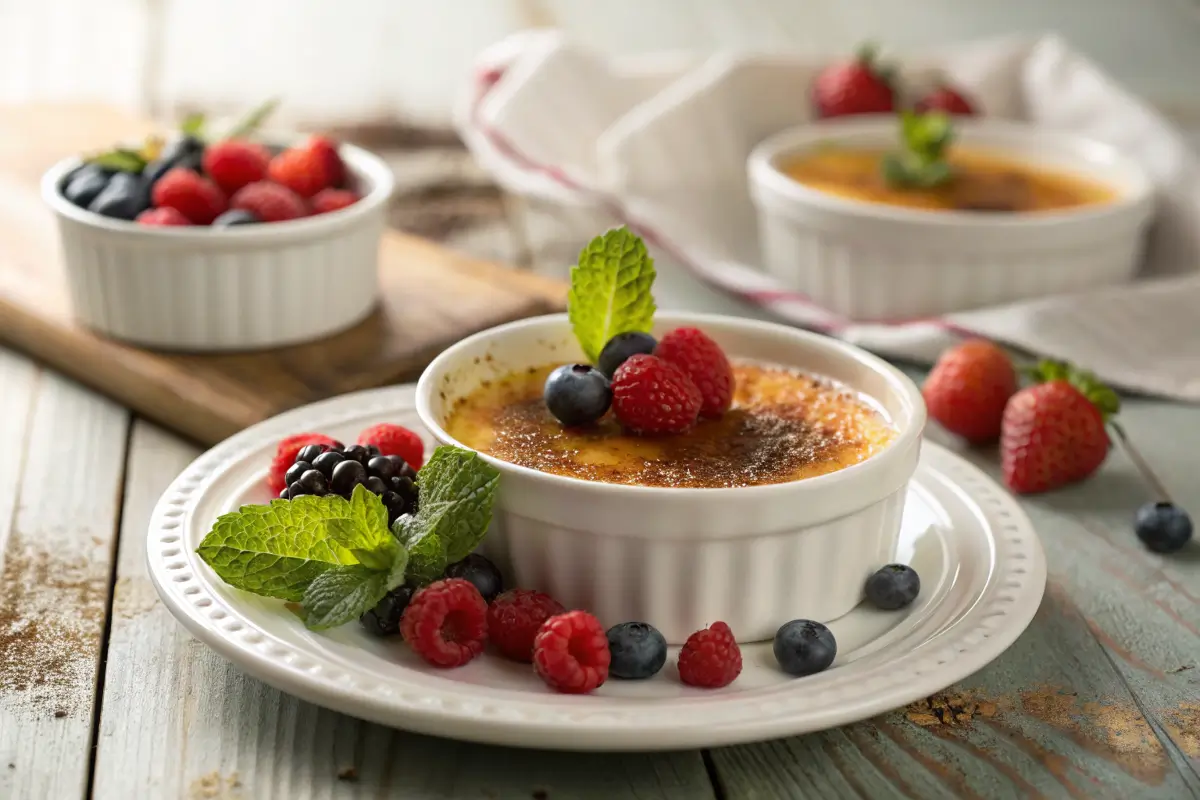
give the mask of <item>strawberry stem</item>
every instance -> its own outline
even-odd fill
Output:
[[[1144,479],[1151,488],[1158,502],[1173,503],[1168,491],[1128,436],[1122,425],[1115,421],[1109,421],[1108,426],[1113,432]]]
[[[1032,366],[1021,367],[1021,371],[1036,383],[1044,383],[1062,380],[1072,385],[1099,409],[1106,422],[1116,415],[1120,409],[1120,398],[1116,392],[1097,378],[1093,372],[1080,369],[1066,362],[1046,359]]]

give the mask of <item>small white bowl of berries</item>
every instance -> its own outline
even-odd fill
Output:
[[[251,350],[295,344],[334,334],[366,318],[378,303],[377,253],[394,179],[384,161],[366,151],[319,135],[289,142],[260,140],[253,134],[270,110],[264,106],[223,135],[207,133],[202,118],[189,118],[174,137],[62,160],[43,176],[42,195],[58,219],[65,268],[75,319],[98,333],[143,346],[196,352]]]

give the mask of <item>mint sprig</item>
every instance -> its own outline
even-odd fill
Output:
[[[571,284],[568,300],[568,315],[575,335],[586,357],[594,363],[606,343],[616,334],[628,332],[650,332],[656,307],[651,291],[656,274],[653,260],[649,255],[642,239],[622,226],[611,230],[589,242],[581,251],[577,265],[571,268]]]
[[[388,592],[406,583],[416,587],[440,578],[448,563],[462,559],[479,545],[489,526],[500,473],[474,453],[457,447],[445,446],[437,448],[417,476],[422,496],[417,515],[401,517],[391,531],[387,524],[387,512],[379,497],[358,485],[349,501],[339,496],[302,496],[290,501],[276,500],[267,505],[244,506],[235,512],[221,516],[196,551],[226,584],[255,594],[301,603],[306,626],[318,631],[350,622],[378,603]]]
[[[485,462],[474,452],[452,447],[439,447],[418,473],[417,484],[420,491],[419,510],[415,517],[405,516],[397,520],[392,531],[409,555],[408,580],[419,585],[435,580],[448,564],[463,559],[478,546],[487,532],[500,473]]]
[[[900,112],[900,129],[902,146],[900,150],[886,154],[881,163],[883,177],[888,184],[898,188],[933,188],[946,182],[953,177],[953,172],[945,157],[948,149],[954,138],[954,132],[949,115],[938,111],[922,113],[907,110]]]

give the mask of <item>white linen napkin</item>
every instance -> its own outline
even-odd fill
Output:
[[[825,59],[728,53],[611,59],[594,54],[550,30],[516,34],[483,52],[457,109],[457,127],[471,151],[506,190],[588,210],[640,232],[650,245],[712,285],[766,309],[787,322],[828,332],[885,355],[929,361],[960,336],[976,333],[1035,353],[1084,365],[1118,388],[1200,403],[1200,161],[1170,124],[1056,37],[1012,37],[947,48],[923,59],[899,62],[907,85],[927,83],[943,72],[979,101],[987,115],[1027,120],[1110,142],[1145,167],[1159,188],[1158,211],[1139,280],[1132,284],[895,324],[861,324],[838,317],[778,283],[758,268],[757,235],[745,177],[745,156],[764,137],[809,118],[806,87]],[[723,146],[702,150],[705,137],[723,139]]]

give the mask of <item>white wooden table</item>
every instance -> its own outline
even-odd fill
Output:
[[[175,798],[688,798],[1091,797],[1200,798],[1200,548],[1169,560],[1143,552],[1130,530],[1130,514],[1147,496],[1133,466],[1120,451],[1085,485],[1025,502],[1048,550],[1050,581],[1044,605],[1027,633],[998,661],[930,702],[836,731],[751,746],[659,755],[569,755],[462,744],[387,729],[314,707],[247,677],[192,639],[157,601],[143,567],[145,533],[151,508],[167,484],[200,451],[194,446],[138,418],[128,410],[7,350],[0,354],[0,800]],[[396,219],[478,254],[550,269],[567,262],[578,241],[554,242],[555,223],[491,190],[448,150],[435,158],[454,164],[456,191],[467,199],[436,214],[445,195],[411,184],[397,200]],[[1126,426],[1178,498],[1200,512],[1200,408],[1132,399],[1123,414]],[[664,264],[658,289],[662,306],[741,313],[746,311],[695,285]],[[995,475],[995,453],[968,456]]]

